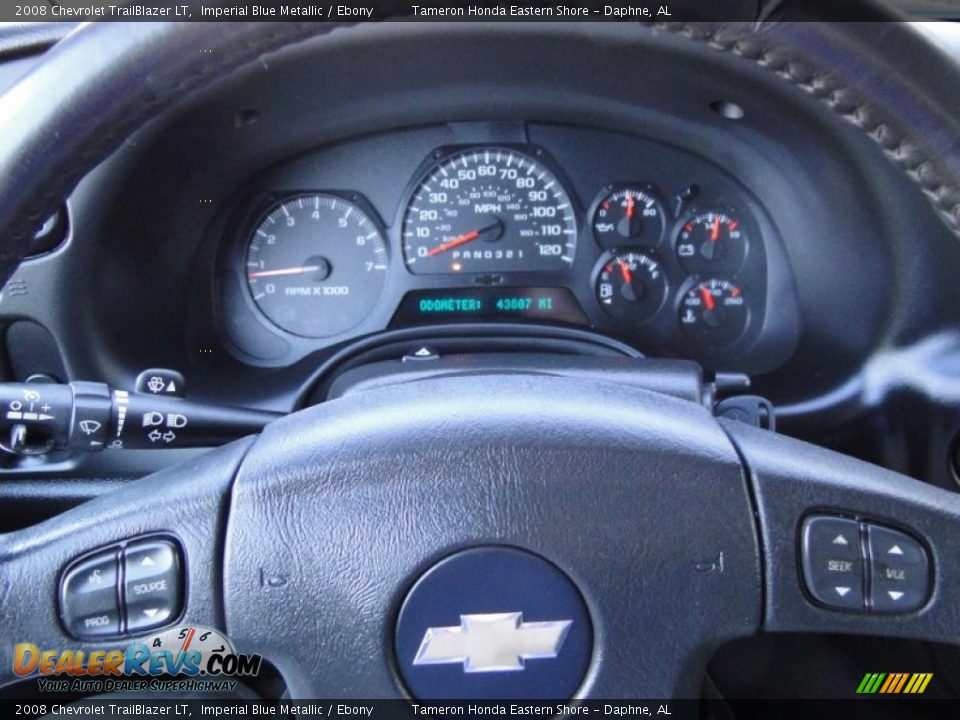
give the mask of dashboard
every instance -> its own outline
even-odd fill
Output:
[[[748,373],[752,391],[775,403],[779,430],[872,459],[883,449],[862,419],[900,364],[879,365],[874,359],[954,327],[959,291],[952,274],[960,252],[922,194],[857,127],[839,122],[830,108],[808,107],[778,76],[666,33],[649,38],[668,58],[646,82],[629,83],[609,71],[649,62],[638,27],[616,24],[522,24],[522,40],[481,24],[364,25],[319,52],[309,43],[286,51],[156,118],[82,181],[67,203],[64,241],[23,263],[0,304],[6,336],[6,379],[20,381],[37,373],[60,380],[94,380],[131,390],[147,368],[168,368],[183,374],[191,401],[285,412],[323,400],[338,376],[356,364],[397,360],[425,345],[444,358],[499,352],[557,353],[695,360],[707,373]],[[134,450],[73,472],[110,477],[156,469],[163,455]],[[955,430],[950,419],[927,433],[931,447],[950,446]],[[946,462],[911,472],[953,485]],[[25,58],[0,66],[10,82],[32,63]]]
[[[270,168],[237,194],[224,229],[218,264],[218,302],[226,338],[242,361],[264,365],[287,364],[321,348],[390,328],[477,322],[531,322],[596,329],[658,356],[695,358],[711,369],[768,369],[788,359],[799,324],[792,278],[777,228],[758,199],[724,169],[687,151],[627,134],[589,128],[520,123],[461,123],[392,131],[323,148]]]

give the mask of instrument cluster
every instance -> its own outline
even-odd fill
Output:
[[[462,143],[427,146],[431,136],[445,140],[443,129],[393,137],[404,146],[393,160],[410,164],[406,180],[398,170],[375,179],[369,171],[368,156],[389,154],[381,137],[372,148],[354,147],[358,172],[351,185],[343,146],[329,160],[335,171],[322,173],[324,152],[260,180],[241,200],[227,231],[221,271],[221,303],[229,340],[243,353],[264,364],[393,327],[490,321],[535,322],[588,327],[627,340],[651,355],[693,358],[718,369],[748,368],[764,327],[791,320],[768,314],[771,279],[791,285],[786,267],[771,261],[770,248],[780,241],[760,202],[721,169],[697,157],[672,164],[669,157],[684,152],[636,138],[621,140],[621,151],[612,154],[596,145],[598,132],[608,142],[618,136],[593,130],[541,129],[543,143],[534,142],[528,127],[521,142]],[[425,150],[417,164],[409,163],[419,143]]]

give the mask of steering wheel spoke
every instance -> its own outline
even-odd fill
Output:
[[[0,636],[7,640],[0,647],[0,687],[24,679],[14,671],[14,645],[29,642],[41,650],[66,648],[88,652],[125,646],[145,634],[147,630],[124,633],[122,639],[107,626],[102,639],[80,630],[83,640],[70,633],[60,615],[65,605],[58,599],[64,572],[76,559],[103,548],[108,554],[131,539],[151,537],[172,538],[184,557],[180,579],[184,589],[180,623],[216,627],[223,627],[221,584],[222,538],[231,481],[251,441],[247,438],[206,454],[192,463],[171,468],[142,479],[118,491],[105,495],[31,528],[0,536]],[[120,616],[118,575],[96,567],[90,573],[89,583],[102,583],[108,600],[111,588],[118,590],[116,613]],[[105,624],[114,620],[112,611],[104,608]],[[131,608],[136,600],[129,598]]]
[[[955,599],[960,591],[960,567],[953,559],[960,556],[960,496],[867,463],[822,448],[721,419],[747,467],[755,497],[763,544],[765,602],[763,626],[765,631],[855,634],[923,639],[938,642],[960,642],[960,622]],[[828,520],[818,538],[810,523],[819,518]]]

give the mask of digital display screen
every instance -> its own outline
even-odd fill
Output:
[[[478,320],[512,319],[543,320],[576,324],[587,324],[587,320],[577,300],[568,289],[551,287],[512,287],[508,288],[474,288],[412,291],[405,296],[394,317],[393,325],[401,325]]]

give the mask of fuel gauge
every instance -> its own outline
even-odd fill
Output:
[[[661,266],[651,255],[641,252],[621,252],[610,253],[602,260],[596,283],[597,299],[601,306],[610,316],[623,323],[631,324],[640,323],[652,317],[661,307],[667,294],[667,282]]]

